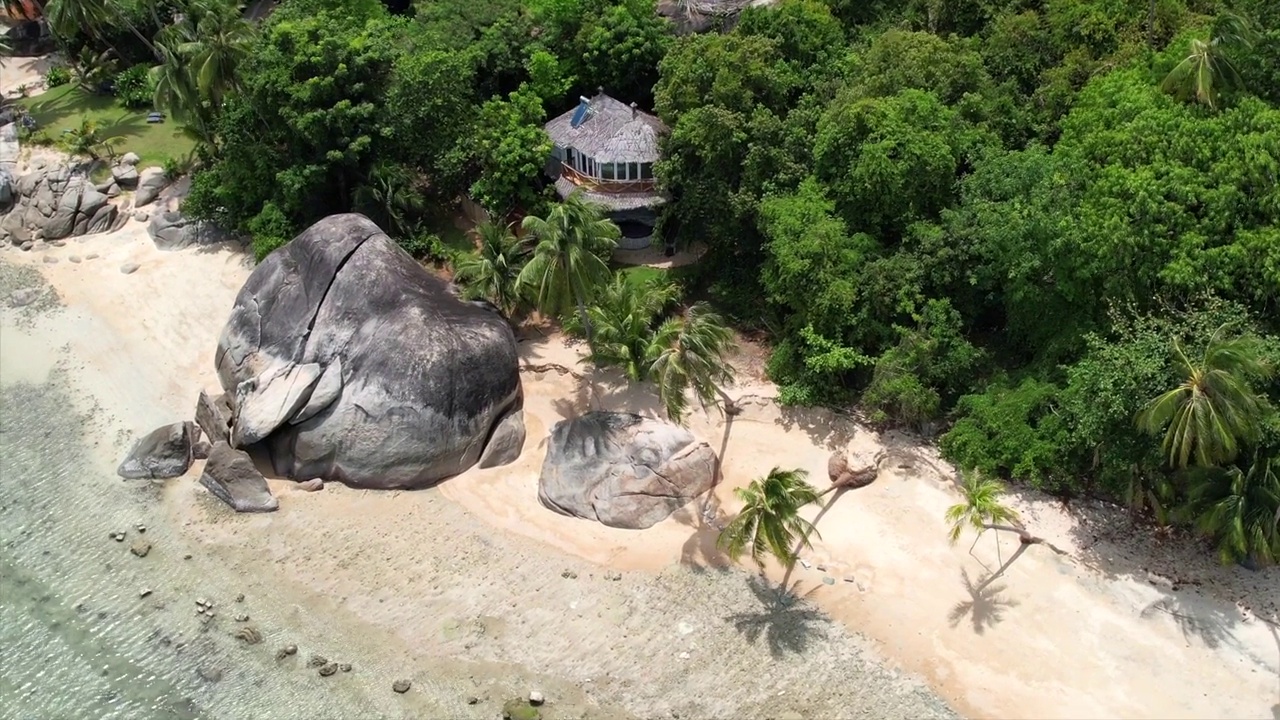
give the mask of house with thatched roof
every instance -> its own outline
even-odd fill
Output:
[[[553,143],[553,152],[546,171],[553,179],[558,193],[563,199],[576,192],[585,193],[586,199],[607,207],[610,216],[624,232],[618,244],[621,249],[643,249],[651,244],[658,208],[667,201],[657,186],[652,167],[659,158],[659,142],[668,129],[657,117],[639,110],[635,103],[626,104],[607,95],[601,90],[593,98],[581,97],[578,106],[546,124],[545,129]]]

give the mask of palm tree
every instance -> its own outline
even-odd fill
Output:
[[[238,87],[238,67],[249,56],[255,32],[254,26],[240,16],[232,5],[216,5],[209,8],[194,24],[186,23],[188,30],[186,41],[177,49],[180,55],[189,59],[189,70],[202,97],[216,107],[220,107],[226,93]]]
[[[950,524],[949,539],[952,544],[956,543],[966,529],[976,530],[977,536],[969,551],[970,555],[978,539],[985,530],[1007,531],[1017,534],[1020,542],[1018,550],[989,577],[978,586],[979,591],[1000,576],[1031,545],[1044,545],[1060,555],[1067,553],[1044,539],[1033,535],[1023,526],[1016,511],[1003,504],[1004,485],[997,480],[986,478],[975,471],[964,475],[961,485],[963,500],[947,509],[943,518]],[[999,558],[999,540],[997,535],[997,549]]]
[[[818,493],[806,480],[807,472],[802,469],[785,470],[775,467],[764,477],[753,480],[747,487],[735,489],[735,494],[744,504],[743,510],[719,533],[717,547],[727,552],[736,562],[745,552],[762,571],[766,555],[773,557],[786,566],[779,597],[786,592],[789,578],[801,548],[811,546],[810,537],[818,534],[814,526],[800,515],[801,508],[818,500]],[[793,551],[792,544],[799,542],[797,549]]]
[[[1215,109],[1222,89],[1240,88],[1244,84],[1232,58],[1233,53],[1251,48],[1256,34],[1251,22],[1242,16],[1229,12],[1225,12],[1216,17],[1207,40],[1193,39],[1188,54],[1166,77],[1162,83],[1162,89],[1184,100],[1191,99]]]
[[[407,220],[410,215],[421,212],[425,205],[424,195],[414,187],[414,179],[410,170],[404,166],[388,161],[381,161],[371,169],[364,183],[357,188],[352,199],[353,206],[370,216],[391,234],[403,237],[411,234],[412,229]]]
[[[156,59],[160,59],[160,55],[152,41],[141,33],[128,15],[128,9],[116,0],[48,0],[43,7],[44,15],[53,34],[65,40],[82,31],[106,45],[119,57],[124,57],[106,38],[104,28],[112,26],[124,26],[141,42]]]
[[[1277,520],[1280,516],[1280,460],[1256,454],[1247,470],[1235,465],[1225,469],[1214,468],[1201,471],[1192,485],[1184,512],[1187,519],[1192,520],[1200,531],[1217,542],[1220,560],[1225,564],[1247,560],[1257,564],[1270,564],[1280,560],[1280,532],[1277,528]]]
[[[1139,428],[1152,436],[1164,432],[1163,449],[1171,466],[1184,469],[1193,456],[1197,465],[1208,467],[1231,461],[1237,456],[1241,442],[1253,442],[1258,438],[1260,420],[1266,409],[1266,400],[1255,392],[1250,384],[1253,380],[1268,377],[1271,370],[1261,358],[1257,340],[1251,337],[1224,338],[1227,326],[1223,325],[1213,333],[1197,365],[1191,362],[1177,338],[1173,343],[1175,366],[1183,380],[1179,386],[1152,400],[1136,417]]]
[[[552,209],[545,219],[527,215],[522,222],[523,229],[537,241],[532,257],[519,274],[520,284],[532,293],[534,305],[540,312],[559,317],[575,306],[589,343],[593,340],[592,327],[585,306],[593,299],[598,288],[609,280],[610,270],[601,256],[613,249],[620,234],[618,227],[604,216],[602,208],[584,201],[581,195],[575,193]]]
[[[669,282],[656,278],[640,284],[634,283],[625,274],[617,273],[609,284],[602,287],[595,302],[586,313],[595,332],[590,349],[590,360],[598,367],[613,365],[622,367],[628,378],[637,382],[646,380],[649,376],[651,347],[655,336],[655,321],[679,296],[678,289]]]
[[[514,236],[513,225],[487,220],[474,227],[472,234],[478,243],[479,251],[459,262],[455,270],[455,280],[465,286],[467,295],[473,298],[483,298],[494,304],[509,318],[513,317],[520,303],[519,277],[527,252],[525,246]]]
[[[727,415],[735,414],[736,408],[721,386],[733,381],[733,369],[725,357],[734,347],[733,333],[705,303],[695,303],[680,316],[669,319],[661,325],[655,334],[648,353],[649,373],[658,386],[660,399],[670,419],[675,422],[681,422],[688,408],[686,391],[692,389],[694,396],[704,408],[720,399]]]
[[[100,160],[102,152],[112,153],[114,144],[119,142],[120,138],[108,138],[103,136],[101,129],[95,121],[82,117],[78,126],[72,128],[66,131],[61,140],[64,147],[71,155],[86,155],[95,161]]]

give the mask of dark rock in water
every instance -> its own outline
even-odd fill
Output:
[[[158,428],[136,442],[128,455],[118,468],[117,473],[126,479],[161,479],[181,476],[188,470],[193,459],[192,448],[195,425],[189,422],[178,422]]]
[[[312,668],[319,668],[329,663],[328,659],[323,656],[314,653],[308,660],[307,667]]]
[[[539,500],[544,506],[561,513],[594,520],[612,527],[636,529],[649,528],[713,486],[717,464],[716,456],[707,443],[695,439],[687,430],[672,424],[625,413],[591,412],[576,418],[561,421],[554,426],[539,481]]]
[[[349,663],[343,663],[339,665],[339,669],[344,673],[348,673],[352,671],[352,665]]]
[[[375,488],[427,486],[481,462],[488,466],[512,461],[525,440],[516,342],[509,325],[500,317],[451,296],[445,283],[423,269],[365,217],[348,213],[323,219],[260,263],[242,288],[220,340],[216,357],[221,386],[234,399],[233,444],[264,443],[279,474],[301,480],[316,478]]]
[[[222,394],[212,398],[202,390],[198,398],[195,416],[195,421],[212,443],[220,442],[229,442],[232,411],[226,395]]]
[[[211,666],[206,666],[199,668],[198,673],[203,680],[215,683],[220,681],[223,679],[224,673],[220,668]]]
[[[138,540],[133,543],[130,549],[130,552],[137,557],[145,557],[150,553],[151,545],[148,541]]]
[[[325,677],[334,675],[338,670],[338,664],[330,662],[324,665],[318,669],[318,674]]]
[[[410,680],[401,679],[393,682],[392,686],[393,692],[404,694],[410,689],[412,684]]]
[[[22,307],[31,304],[41,295],[41,288],[26,288],[17,290],[11,293],[9,298],[11,307]]]
[[[271,494],[264,477],[258,471],[247,454],[230,447],[226,442],[216,442],[212,448],[199,482],[211,492],[238,512],[269,512],[278,509],[278,501]]]

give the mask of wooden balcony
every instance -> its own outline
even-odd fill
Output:
[[[562,164],[561,175],[575,185],[592,192],[615,194],[625,194],[654,193],[657,187],[656,179],[638,180],[606,180],[588,177],[569,165]]]

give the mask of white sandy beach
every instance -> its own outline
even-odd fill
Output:
[[[690,429],[722,453],[724,479],[709,502],[724,517],[736,510],[732,490],[776,466],[805,468],[820,486],[831,449],[850,448],[856,466],[885,446],[892,452],[877,483],[839,497],[817,524],[822,537],[793,576],[805,597],[835,621],[830,627],[802,614],[771,624],[744,589],[746,573],[727,573],[695,505],[647,531],[618,530],[552,513],[537,504],[536,485],[548,430],[558,420],[591,407],[655,414],[653,393],[578,364],[578,350],[557,337],[532,334],[521,343],[526,364],[576,366],[597,392],[555,369],[524,372],[528,440],[517,464],[461,475],[425,492],[355,491],[333,485],[309,495],[286,481],[271,481],[281,510],[247,518],[213,502],[190,477],[168,483],[163,507],[189,541],[263,587],[293,586],[396,640],[389,653],[521,666],[564,680],[553,692],[586,705],[621,708],[636,716],[729,717],[752,711],[762,717],[902,716],[920,711],[910,690],[917,677],[964,716],[998,718],[1280,718],[1280,630],[1258,616],[1275,619],[1280,573],[1218,567],[1194,541],[1115,541],[1123,513],[1085,506],[1086,524],[1052,501],[1020,494],[1017,504],[1031,530],[1070,552],[1069,558],[1033,546],[981,593],[971,590],[998,561],[995,535],[987,534],[968,555],[969,538],[949,546],[942,514],[958,496],[935,450],[909,437],[878,433],[823,410],[780,410],[766,382],[730,389],[745,409],[727,428],[720,415],[694,414]],[[0,250],[0,262],[35,265],[74,314],[56,330],[81,368],[76,379],[134,435],[191,415],[199,389],[217,387],[212,361],[218,334],[250,265],[233,247],[165,253],[154,249],[142,225],[132,220],[116,233],[69,240],[63,247]],[[45,336],[8,334],[4,341],[26,341],[32,354],[57,352]],[[876,673],[876,688],[852,687],[856,670]],[[902,702],[868,707],[871,690],[888,692]],[[1005,537],[1001,557],[1016,549],[1016,539]],[[0,370],[11,378],[26,371],[11,364]],[[119,270],[128,261],[140,266],[132,275]]]

